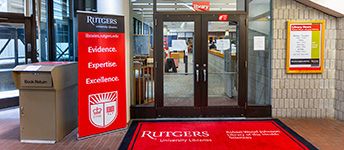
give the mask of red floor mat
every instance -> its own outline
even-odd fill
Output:
[[[119,149],[142,150],[140,149],[159,150],[175,149],[184,150],[199,150],[222,149],[236,149],[240,150],[247,149],[251,150],[262,149],[266,150],[275,149],[282,150],[317,149],[278,120],[236,120],[234,121],[168,121],[163,122],[159,121],[154,121],[134,122],[130,128]]]

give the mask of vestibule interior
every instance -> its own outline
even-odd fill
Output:
[[[195,104],[194,99],[194,90],[196,71],[195,73],[194,54],[198,54],[194,47],[194,29],[195,25],[193,21],[166,21],[163,23],[164,47],[164,55],[155,57],[164,57],[163,83],[164,106],[192,106]],[[208,39],[208,69],[207,75],[209,79],[207,85],[208,97],[207,106],[222,106],[224,105],[233,106],[237,105],[238,93],[239,87],[238,80],[245,76],[238,75],[239,41],[238,37],[239,31],[236,26],[238,26],[238,22],[218,21],[209,21],[208,26],[208,36],[204,37]],[[270,24],[270,1],[266,0],[251,0],[248,4],[256,7],[249,7],[249,12],[248,18],[250,22],[248,25],[249,30],[248,35],[248,41],[241,40],[241,42],[248,42],[248,87],[247,86],[248,105],[265,105],[269,104],[269,80],[269,70],[262,70],[259,66],[269,66],[270,42],[269,38]],[[146,36],[150,44],[149,49],[144,56],[133,55],[134,75],[132,82],[134,86],[132,93],[132,106],[154,106],[155,99],[154,78],[154,72],[156,71],[153,67],[156,61],[153,55],[156,49],[153,47],[154,33],[153,5],[152,0],[138,0],[132,2],[133,32],[134,37],[132,42],[134,51],[140,43],[134,38],[144,38],[140,36]],[[156,13],[184,11],[190,11],[192,14],[192,1],[188,0],[157,0],[156,7]],[[226,11],[230,14],[231,11],[245,11],[240,2],[227,0],[223,1],[212,0],[210,3],[210,11]],[[263,31],[268,34],[258,34],[265,37],[266,41],[266,51],[253,51],[252,46],[254,33],[260,33]],[[184,40],[187,47],[187,59],[185,59],[185,51],[176,51],[172,49],[172,38],[175,40]],[[229,43],[230,51],[225,51],[221,45]],[[171,66],[165,64],[169,62],[175,64],[175,69]],[[262,24],[264,21],[264,26],[259,26],[256,24]],[[213,41],[216,48],[211,47]],[[172,99],[170,103],[165,100]],[[167,61],[171,57],[173,61]],[[257,61],[263,59],[267,61]],[[142,66],[144,69],[137,68]]]
[[[195,70],[194,57],[194,53],[200,53],[202,49],[196,50],[194,48],[195,41],[194,34],[195,23],[192,21],[167,21],[163,23],[163,56],[156,56],[164,58],[164,72],[163,76],[164,86],[164,106],[194,106],[194,77],[196,74]],[[207,50],[209,78],[208,85],[208,106],[238,105],[238,67],[237,60],[238,50],[237,28],[238,24],[236,22],[220,21],[212,21],[208,23],[208,37],[201,37],[208,39],[208,46]],[[152,58],[150,58],[153,49],[144,56],[134,55],[134,70],[136,80],[134,84],[136,85],[134,96],[136,105],[154,105],[154,95],[152,91],[154,88],[154,82],[152,76],[154,71]],[[144,40],[144,37],[149,40],[149,35],[135,35],[141,41],[133,41],[136,43]]]

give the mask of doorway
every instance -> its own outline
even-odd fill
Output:
[[[18,65],[29,63],[37,61],[35,46],[36,39],[35,36],[35,26],[32,25],[35,18],[33,17],[25,17],[24,14],[18,13],[0,13],[0,74],[1,78],[0,83],[0,108],[18,105],[19,101],[18,98],[19,94],[17,90],[11,73],[12,69]]]
[[[221,14],[209,14],[205,13],[199,14],[182,14],[160,13],[157,15],[156,50],[155,56],[156,64],[156,69],[155,92],[157,117],[217,117],[240,116],[245,116],[245,111],[247,100],[247,62],[246,45],[246,14],[227,14],[228,21],[219,21]]]
[[[14,62],[11,64],[7,64],[8,68],[14,67],[19,64],[24,63],[37,62],[37,56],[36,58],[37,53],[35,50],[36,39],[35,35],[36,31],[34,27],[35,20],[33,16],[25,17],[24,14],[16,13],[0,13],[0,40],[3,40],[3,44],[1,44],[0,51],[0,60],[3,60],[3,62]],[[5,64],[0,62],[0,66],[1,65]]]

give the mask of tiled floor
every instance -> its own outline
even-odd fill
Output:
[[[324,150],[344,150],[344,122],[336,120],[328,119],[282,119],[280,118],[281,121],[300,135],[319,149]]]
[[[118,149],[119,146],[127,130],[124,130],[112,133],[90,138],[78,141],[76,138],[77,134],[77,129],[76,129],[59,142],[53,145],[47,144],[24,144],[19,142],[20,137],[19,122],[19,114],[18,107],[12,107],[14,108],[0,109],[0,150],[38,150],[42,149],[46,150],[65,149],[69,150],[88,149],[102,150],[103,149]],[[279,119],[315,146],[320,149],[329,150],[340,150],[344,149],[344,122],[336,120],[328,119]]]

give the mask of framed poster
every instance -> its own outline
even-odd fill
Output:
[[[319,21],[288,21],[287,45],[287,50],[286,73],[322,73],[324,68],[324,39],[325,23],[324,19]]]

